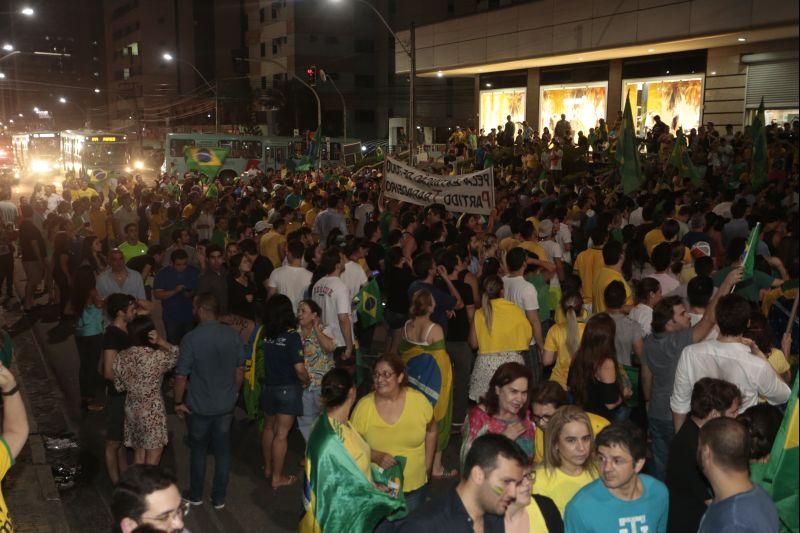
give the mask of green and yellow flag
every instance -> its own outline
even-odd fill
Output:
[[[380,289],[378,285],[377,280],[374,278],[361,288],[358,308],[357,306],[358,319],[362,326],[369,327],[381,323],[383,316],[383,310]]]
[[[796,532],[800,530],[800,521],[798,517],[798,512],[800,483],[798,481],[798,474],[800,466],[800,458],[798,452],[800,425],[798,421],[798,377],[796,376],[783,421],[772,448],[770,457],[761,479],[753,479],[754,482],[760,485],[770,494],[777,508],[782,532]]]
[[[624,193],[629,194],[638,188],[644,182],[639,156],[638,147],[632,115],[629,95],[626,95],[626,101],[624,110],[623,119],[620,129],[616,146],[615,159],[618,164]]]
[[[216,176],[225,160],[228,153],[228,148],[198,147],[185,147],[184,153],[186,168],[190,170],[196,170],[205,175],[210,179]]]
[[[763,96],[751,127],[753,138],[752,160],[751,164],[750,183],[754,190],[759,190],[765,183],[767,178],[768,164],[764,102]]]
[[[689,156],[687,142],[684,134],[682,128],[678,128],[672,153],[667,162],[678,170],[681,177],[690,178],[692,183],[696,186],[702,185],[702,180]]]
[[[745,281],[753,276],[755,263],[756,249],[758,243],[760,230],[760,223],[756,223],[756,226],[751,231],[745,245],[742,264],[743,268],[742,277],[741,281]]]
[[[379,490],[372,483],[359,468],[351,454],[346,445],[348,440],[343,433],[355,430],[333,423],[324,412],[318,419],[309,438],[306,453],[306,466],[303,490],[305,513],[299,525],[299,533],[327,533],[332,532],[371,533],[383,518],[393,519],[405,516],[406,512],[405,502]]]
[[[245,410],[249,418],[254,419],[260,419],[263,415],[260,405],[261,384],[261,380],[264,376],[264,359],[262,338],[263,330],[263,325],[258,327],[253,336],[253,342],[250,351],[250,356],[245,362],[245,366],[243,386],[243,397]]]

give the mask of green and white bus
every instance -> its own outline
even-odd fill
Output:
[[[47,174],[59,171],[60,163],[60,155],[59,132],[51,131],[37,131],[12,135],[12,146],[15,163],[22,173]]]
[[[67,130],[60,133],[62,169],[66,172],[70,172],[77,176],[83,177],[96,175],[103,172],[110,176],[112,172],[118,174],[130,174],[128,146],[127,136],[116,133],[88,130]]]
[[[228,134],[188,133],[167,133],[165,147],[165,159],[162,172],[183,174],[187,171],[184,152],[185,148],[228,148],[228,154],[223,162],[218,174],[222,178],[235,177],[252,168],[257,168],[265,171],[271,169],[280,169],[291,154],[291,139],[282,137],[271,137]]]

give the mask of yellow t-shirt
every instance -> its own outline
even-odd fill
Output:
[[[270,230],[261,237],[259,249],[260,249],[260,254],[270,260],[275,268],[281,267],[281,262],[278,250],[280,245],[286,242],[286,237],[273,230]]]
[[[407,460],[403,474],[404,480],[403,484],[404,492],[409,492],[423,486],[427,481],[425,458],[425,438],[427,424],[433,419],[433,407],[423,394],[409,387],[405,387],[405,403],[400,418],[393,424],[386,423],[378,412],[375,403],[374,393],[368,394],[359,401],[350,418],[351,425],[366,441],[371,449],[397,456],[403,456]]]
[[[182,212],[182,218],[186,220],[190,219],[194,214],[196,210],[195,206],[194,205],[190,203],[185,206]]]
[[[318,208],[311,208],[306,212],[305,217],[305,225],[310,228],[313,228],[315,220],[319,212]]]
[[[529,521],[529,532],[543,532],[548,531],[547,525],[543,516],[541,510],[535,500],[532,499],[526,508]]]
[[[161,227],[164,222],[164,216],[163,211],[155,215],[151,215],[148,221],[149,229],[149,242],[154,243],[158,243],[160,240],[160,233]]]
[[[0,460],[0,481],[4,478],[7,472],[14,463],[9,446],[4,439],[0,437]],[[13,531],[13,527],[8,514],[7,506],[1,491],[0,492],[0,531]]]
[[[622,275],[617,271],[604,266],[597,273],[593,282],[593,297],[592,310],[594,314],[604,312],[607,308],[604,298],[604,291],[612,281],[620,281],[624,284],[626,296],[625,305],[633,305],[632,292],[629,286]]]
[[[99,240],[104,240],[108,234],[108,216],[105,210],[101,209],[97,211],[89,211],[90,227],[93,233],[96,235]]]
[[[492,329],[490,333],[486,326],[484,308],[475,312],[474,323],[480,354],[491,354],[500,352],[528,350],[532,336],[532,328],[524,311],[515,304],[503,298],[491,299],[492,313]]]
[[[73,192],[73,196],[75,196],[78,198],[90,198],[94,196],[99,196],[98,192],[94,189],[90,187],[86,187],[88,188],[78,190]]]
[[[542,462],[544,455],[544,431],[537,429],[534,439],[534,456],[533,461],[535,465]],[[596,436],[604,428],[611,423],[604,417],[591,413],[586,412],[592,427],[593,435]]]
[[[649,256],[651,256],[654,248],[659,244],[666,241],[666,239],[663,233],[660,228],[656,228],[649,231],[645,236],[643,242]]]
[[[534,231],[538,234],[538,232],[540,221],[537,217],[530,217],[525,220],[527,221],[531,221],[534,227]]]
[[[541,466],[535,469],[535,479],[533,483],[532,490],[532,494],[541,494],[552,499],[563,516],[567,504],[580,489],[591,482],[596,478],[588,470],[584,469],[582,473],[577,476],[570,476],[558,468],[550,470]]]
[[[299,209],[299,210],[302,215],[306,215],[309,210],[313,207],[313,204],[304,200],[300,202]]]
[[[790,365],[785,355],[780,348],[773,348],[768,356],[768,361],[777,374],[781,375],[790,370]]]
[[[528,251],[536,254],[540,261],[544,261],[553,262],[549,255],[545,250],[539,243],[531,241],[524,241],[517,245],[517,246],[524,249]]]
[[[557,323],[550,328],[547,334],[544,344],[544,350],[548,351],[552,351],[556,353],[556,360],[551,375],[550,380],[557,382],[565,390],[567,390],[567,379],[572,360],[570,356],[566,345],[567,333],[567,325],[564,323]],[[587,324],[579,321],[578,326],[579,340],[582,336]]]
[[[582,294],[584,299],[584,303],[589,304],[593,303],[593,281],[599,269],[605,266],[602,254],[602,249],[598,248],[590,248],[577,255],[574,266],[577,271],[582,282]]]
[[[507,251],[515,247],[520,246],[520,241],[512,237],[506,237],[500,241],[499,247],[501,251]]]

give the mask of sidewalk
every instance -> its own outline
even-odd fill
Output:
[[[16,532],[70,532],[62,500],[55,484],[45,451],[43,435],[61,433],[67,430],[66,422],[56,406],[60,401],[60,392],[48,369],[30,326],[30,322],[18,311],[8,311],[4,313],[5,325],[12,337],[14,345],[14,357],[12,369],[18,381],[28,414],[30,434],[27,444],[6,476],[3,485],[3,491]]]

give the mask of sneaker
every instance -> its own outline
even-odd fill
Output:
[[[191,499],[188,495],[188,493],[184,493],[182,497],[182,501],[187,503],[190,506],[199,506],[203,504],[203,503],[202,499],[194,500]]]
[[[221,502],[217,503],[212,502],[212,504],[215,510],[223,510],[225,507],[225,502]]]

